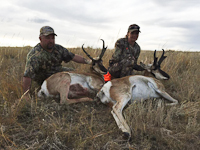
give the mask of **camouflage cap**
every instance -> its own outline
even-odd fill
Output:
[[[49,26],[43,26],[40,30],[40,36],[44,35],[45,36],[52,34],[56,35],[57,36],[54,32],[53,28],[52,28]]]
[[[128,32],[139,31],[140,33],[140,28],[137,24],[133,24],[129,26],[128,31]]]

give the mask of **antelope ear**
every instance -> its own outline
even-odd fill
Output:
[[[140,65],[141,67],[149,72],[151,71],[149,66],[144,64],[145,63],[140,62]]]
[[[145,69],[148,67],[144,64],[145,63],[140,62],[141,67]]]
[[[170,79],[170,76],[165,72],[159,68],[158,71],[159,69],[160,74],[162,74],[162,76],[166,77],[167,80]]]

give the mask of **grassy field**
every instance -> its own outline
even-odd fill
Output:
[[[148,100],[143,103],[132,104],[124,110],[124,115],[132,131],[132,140],[129,142],[123,139],[122,133],[118,128],[110,112],[110,108],[98,102],[88,102],[69,105],[60,105],[53,99],[48,99],[42,100],[37,98],[33,99],[29,102],[22,100],[19,104],[14,112],[11,112],[11,107],[14,103],[16,99],[19,99],[23,93],[21,84],[25,63],[26,56],[31,47],[14,48],[8,47],[0,47],[0,149],[23,150],[43,149],[60,150],[66,149],[85,150],[127,150],[125,149],[135,150],[196,150],[200,149],[200,58],[200,53],[196,52],[184,52],[166,51],[167,58],[163,62],[161,68],[171,76],[170,80],[162,82],[165,86],[167,92],[173,97],[179,101],[178,105],[173,107],[167,106],[157,107],[158,99],[154,100]],[[153,61],[153,51],[142,51],[138,62],[142,61],[147,64]],[[76,70],[89,71],[89,65],[82,65],[71,62],[63,65],[76,68]],[[105,67],[108,66],[108,61],[111,57],[113,50],[107,50],[103,59]],[[100,53],[99,49],[94,50],[88,47],[87,51],[94,57]],[[70,49],[73,52],[85,56],[80,48]],[[161,51],[159,51],[157,56],[161,56]],[[139,71],[135,74],[141,74]]]

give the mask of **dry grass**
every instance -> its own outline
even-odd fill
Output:
[[[1,70],[0,80],[0,149],[24,149],[28,150],[35,149],[50,149],[54,150],[65,149],[82,149],[93,150],[100,149],[121,150],[127,149],[150,150],[158,149],[167,150],[172,149],[189,150],[197,150],[200,146],[200,86],[200,58],[200,53],[179,52],[169,51],[166,52],[167,58],[162,65],[163,70],[170,74],[171,80],[163,82],[167,92],[175,98],[179,100],[179,105],[174,107],[167,107],[165,106],[157,107],[158,100],[150,100],[143,103],[132,104],[124,110],[124,115],[132,130],[132,140],[129,142],[123,139],[121,131],[118,128],[109,110],[111,109],[100,103],[94,102],[81,103],[70,105],[60,105],[52,99],[41,100],[36,98],[30,102],[26,102],[22,100],[15,111],[11,113],[11,105],[22,95],[21,80],[24,69],[26,55],[31,47],[14,48],[8,47],[0,47],[0,72]],[[142,51],[139,62],[143,60],[147,63],[153,60],[153,51]],[[88,71],[88,65],[81,65],[71,62],[66,65],[83,71]],[[108,67],[108,61],[114,50],[107,50],[104,57],[104,65]],[[87,47],[87,51],[94,57],[101,52],[99,50],[95,50]],[[86,56],[79,47],[70,51]],[[160,51],[157,55],[161,55]]]

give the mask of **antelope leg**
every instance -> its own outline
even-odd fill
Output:
[[[171,105],[169,106],[176,105],[178,104],[178,100],[177,100],[173,98],[167,93],[164,91],[162,91],[158,90],[157,92],[164,98],[169,101],[173,103],[167,104],[165,105]]]
[[[64,88],[63,89],[60,93],[60,99],[61,97],[60,102],[61,104],[65,103],[70,104],[77,103],[81,102],[94,101],[94,100],[88,97],[79,98],[75,99],[70,99],[68,98],[69,90],[69,86],[67,86]]]
[[[60,102],[61,104],[65,103],[69,104],[81,102],[91,101],[95,101],[93,99],[86,97],[74,99],[70,99],[68,98],[69,88],[66,88],[63,90],[62,91],[60,94],[61,99]]]
[[[77,103],[82,102],[91,101],[95,101],[93,99],[86,97],[82,98],[74,99],[65,99],[67,100],[67,104]]]
[[[130,134],[128,135],[131,136],[131,132],[130,128],[126,122],[122,114],[122,111],[124,107],[128,102],[127,100],[124,104],[124,106],[122,102],[118,102],[113,106],[113,110],[111,112],[118,126],[122,131],[122,132]]]
[[[80,102],[93,101],[93,99],[87,97],[72,99],[74,98],[70,99],[68,97],[70,89],[70,82],[65,82],[65,85],[64,83],[60,90],[60,98],[61,98],[60,102],[61,104],[65,103],[69,104],[76,103]],[[80,92],[78,91],[74,91],[74,94],[77,95],[82,94],[82,96],[86,90],[87,92],[87,89],[81,88],[82,90],[82,92],[79,88]],[[84,94],[88,95],[88,93],[86,93]]]
[[[113,116],[117,124],[118,127],[120,127],[118,128],[122,130],[122,132],[128,132],[128,130],[124,127],[122,123],[112,109],[111,113]]]

